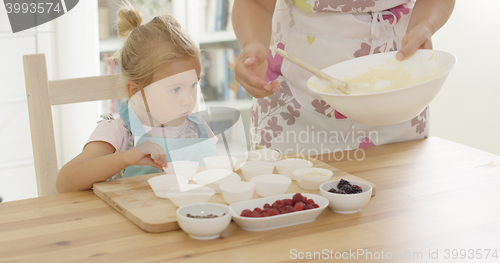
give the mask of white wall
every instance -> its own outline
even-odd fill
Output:
[[[99,74],[98,38],[97,31],[97,1],[80,1],[78,5],[69,12],[53,21],[46,23],[35,28],[13,34],[4,5],[0,3],[0,79],[4,80],[0,88],[1,93],[0,100],[0,135],[1,139],[0,144],[0,196],[4,201],[8,201],[36,197],[37,193],[27,107],[22,56],[27,54],[40,53],[45,53],[48,66],[48,74],[50,80],[65,78],[85,77]],[[86,140],[94,128],[100,113],[100,102],[92,105],[78,105],[53,107],[56,137],[56,142],[58,146],[59,165],[63,164],[80,152]]]
[[[434,49],[446,51],[454,54],[457,58],[457,64],[450,74],[441,91],[431,104],[430,111],[431,122],[430,127],[430,135],[441,137],[493,153],[500,154],[500,105],[499,101],[500,95],[500,24],[498,14],[500,7],[500,0],[457,1],[454,12],[446,25],[436,33],[433,39]]]
[[[37,189],[35,175],[26,95],[23,62],[23,55],[38,53],[47,53],[47,61],[50,70],[53,62],[50,56],[53,33],[50,22],[37,27],[13,34],[4,4],[0,4],[0,78],[2,82],[0,89],[0,139],[0,186],[0,197],[5,201],[9,201],[37,197]]]
[[[71,11],[55,20],[57,35],[57,63],[58,67],[57,74],[57,79],[77,78],[81,77],[96,76],[100,74],[99,65],[97,1],[80,1]],[[56,140],[59,168],[80,153],[86,141],[95,127],[101,113],[101,106],[100,102],[91,102],[66,105],[53,107],[56,126]]]

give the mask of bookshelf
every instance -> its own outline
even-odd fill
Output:
[[[119,38],[117,37],[108,37],[110,38],[103,39],[99,41],[99,52],[101,53],[110,52],[114,52],[118,50],[121,46],[121,42]]]
[[[234,0],[131,0],[132,3],[163,3],[160,13],[154,13],[154,8],[144,7],[138,9],[144,14],[143,10],[150,11],[143,18],[143,23],[150,21],[154,16],[162,14],[169,14],[175,17],[184,29],[195,42],[199,43],[202,55],[202,70],[201,93],[207,107],[229,107],[240,111],[244,129],[249,130],[250,110],[252,103],[252,97],[234,80],[234,64],[241,49],[238,43],[231,24],[230,14]],[[116,19],[116,12],[122,0],[99,0],[99,50],[101,74],[118,74],[117,68],[102,59],[111,55],[121,47],[121,40],[116,35],[113,23]],[[111,112],[116,118],[118,109],[119,101],[102,101],[102,114]],[[240,130],[234,133],[246,133]],[[249,141],[248,134],[245,140]],[[236,139],[239,135],[232,136]]]
[[[194,0],[189,2],[180,0],[158,0],[169,6],[161,10],[166,10],[178,20],[194,41],[199,43],[202,54],[202,91],[207,105],[225,106],[232,107],[241,111],[249,111],[252,97],[234,80],[234,64],[240,48],[230,22],[230,12],[234,0]],[[116,19],[116,13],[120,0],[99,0],[99,31],[100,36],[99,47],[101,62],[101,74],[114,74],[119,72],[115,69],[111,69],[109,63],[102,60],[116,51],[121,47],[121,42],[112,25]],[[145,16],[143,20],[144,24],[157,14],[151,13]],[[114,104],[105,102],[102,107]],[[139,7],[143,10],[149,10],[148,8]],[[103,113],[108,110],[103,108]]]
[[[200,45],[217,44],[232,42],[237,43],[236,37],[234,31],[233,31],[225,30],[227,31],[222,31],[211,33],[201,33],[200,36]]]

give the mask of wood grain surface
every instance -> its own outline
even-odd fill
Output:
[[[176,219],[176,213],[177,207],[168,199],[160,198],[155,195],[147,181],[153,177],[164,174],[165,173],[158,173],[131,177],[94,184],[93,190],[95,194],[146,232],[154,233],[158,233],[176,230],[180,229]],[[371,185],[373,189],[372,196],[376,194],[376,186],[372,183],[338,169],[319,160],[305,155],[298,155],[292,154],[280,158],[300,158],[309,160],[313,163],[313,167],[326,169],[330,170],[334,173],[331,180],[336,180],[341,179],[362,181]],[[299,187],[296,181],[293,181],[286,193],[311,193],[320,195],[319,190],[305,190]],[[226,204],[221,193],[217,193],[207,202]],[[244,180],[240,169],[235,172]],[[254,191],[253,198],[260,198]],[[200,167],[198,172],[205,170],[205,167]],[[273,173],[278,173],[276,169]]]
[[[186,233],[180,230],[158,233],[147,233],[99,198],[91,191],[74,192],[11,202],[0,203],[0,262],[86,262],[296,262],[301,258],[320,256],[330,262],[498,262],[500,254],[500,210],[496,208],[500,202],[500,156],[436,137],[425,139],[365,148],[363,160],[349,160],[346,152],[319,156],[319,160],[377,185],[377,193],[360,212],[348,215],[338,214],[326,209],[314,222],[266,231],[256,232],[245,231],[232,222],[219,238],[205,241],[191,239]],[[452,254],[446,259],[446,250],[482,250],[482,259],[453,259]],[[366,256],[352,257],[350,253],[363,252]],[[489,259],[485,259],[486,249],[490,249]],[[348,259],[335,259],[336,255],[342,255]],[[496,249],[497,259],[491,256]],[[430,255],[435,256],[437,251],[438,259],[433,259]]]

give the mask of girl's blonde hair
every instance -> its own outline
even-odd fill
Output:
[[[182,31],[180,25],[176,19],[168,15],[158,16],[154,18],[146,24],[141,25],[142,19],[141,13],[128,3],[119,9],[116,22],[119,36],[126,39],[120,50],[118,50],[112,57],[118,60],[120,70],[125,82],[132,81],[138,84],[141,89],[150,84],[154,73],[161,68],[173,62],[194,57],[200,59],[200,51],[197,45],[191,40],[187,34]]]

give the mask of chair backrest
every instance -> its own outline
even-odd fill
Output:
[[[60,80],[48,81],[47,68],[45,54],[23,55],[27,100],[29,112],[30,125],[36,177],[39,196],[43,196],[57,194],[56,185],[58,170],[54,132],[51,106],[56,105],[120,98],[125,98],[127,95],[123,86],[121,75],[112,75]]]

